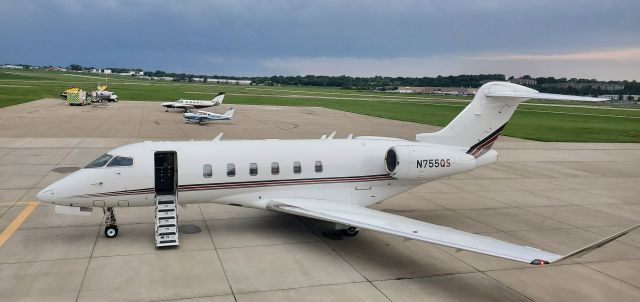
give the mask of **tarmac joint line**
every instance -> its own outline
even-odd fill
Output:
[[[31,201],[27,205],[19,214],[0,234],[0,246],[1,248],[4,244],[22,224],[29,216],[38,205],[40,203],[36,201]]]

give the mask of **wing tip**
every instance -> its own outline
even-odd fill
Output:
[[[536,259],[532,261],[531,260],[530,264],[538,266],[542,266],[550,264],[550,262],[545,260],[540,259]]]

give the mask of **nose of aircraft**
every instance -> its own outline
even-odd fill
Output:
[[[41,201],[47,203],[54,203],[54,201],[56,197],[56,191],[52,184],[50,185],[38,193],[37,192],[36,198]]]

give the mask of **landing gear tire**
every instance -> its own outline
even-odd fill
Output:
[[[113,238],[117,236],[118,234],[118,227],[116,221],[115,213],[113,207],[106,207],[108,208],[104,208],[105,219],[105,223],[106,225],[104,233],[105,237],[109,238]]]
[[[109,238],[113,238],[117,236],[118,234],[118,227],[114,225],[107,225],[104,232],[105,237]]]
[[[359,229],[356,227],[348,227],[348,228],[340,230],[340,234],[343,236],[350,237],[356,236],[359,232]]]

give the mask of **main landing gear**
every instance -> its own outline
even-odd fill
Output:
[[[109,238],[113,238],[117,236],[118,234],[118,227],[116,223],[116,219],[115,214],[113,207],[106,207],[108,208],[104,208],[105,220],[106,227],[105,228],[104,233],[105,237]]]
[[[359,233],[359,229],[356,227],[350,226],[346,228],[339,230],[339,231],[342,236],[351,237],[355,236]]]
[[[335,230],[330,232],[322,232],[321,234],[326,238],[333,240],[342,240],[343,237],[351,237],[355,236],[359,233],[359,229],[357,227],[340,225],[338,223]]]

